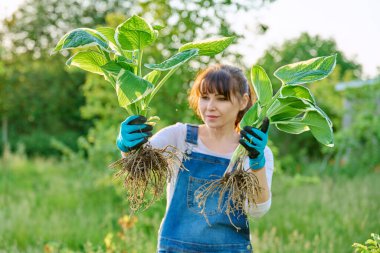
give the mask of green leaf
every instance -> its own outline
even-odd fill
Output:
[[[110,43],[111,41],[111,45],[115,46],[114,47],[113,49],[115,50],[117,49],[116,45],[117,46],[114,36],[115,36],[115,30],[113,28],[109,27],[99,27],[95,29],[97,30],[97,31],[104,35],[104,38],[105,36]]]
[[[379,234],[371,233],[371,237],[379,244],[380,244],[380,235]]]
[[[166,27],[158,24],[157,25],[153,25],[153,29],[159,31],[165,28]]]
[[[313,104],[308,100],[300,97],[289,96],[287,97],[279,97],[272,105],[267,111],[267,115],[272,123],[288,121],[301,116],[305,113],[309,111],[319,111],[328,121],[332,127],[332,123],[326,114],[317,106]]]
[[[106,51],[110,51],[105,37],[99,32],[95,30],[87,28],[79,28],[71,31],[64,35],[59,41],[54,49],[53,53],[63,50],[67,49],[82,48],[86,48],[94,46],[98,46]]]
[[[278,98],[277,101],[279,105],[277,109],[273,112],[273,116],[270,117],[271,122],[275,124],[279,130],[295,134],[301,133],[309,129],[315,138],[321,143],[325,145],[330,147],[334,146],[333,141],[333,137],[332,124],[330,120],[326,114],[318,107],[303,99],[294,97],[286,97],[284,98]],[[302,113],[304,115],[300,117]]]
[[[101,54],[97,52],[93,51],[86,51],[82,52],[79,52],[73,55],[66,63],[69,66],[75,66],[87,71],[98,74],[103,75],[103,70],[102,72],[101,66],[102,66],[107,63],[107,59]]]
[[[246,126],[254,126],[258,118],[259,113],[258,112],[258,103],[255,103],[244,115],[239,125],[240,129],[242,129]]]
[[[104,65],[101,66],[101,69],[112,75],[116,77],[118,76],[122,68],[121,67],[121,66],[114,61],[110,61]]]
[[[305,112],[310,109],[314,110],[314,106],[308,101],[304,99],[297,97],[289,96],[287,97],[280,97],[276,99],[272,105],[268,108],[267,112],[267,116],[271,118],[272,117],[278,114],[280,114],[289,111],[289,107],[292,110],[298,110],[301,112]]]
[[[189,60],[197,55],[198,55],[198,49],[190,49],[192,50],[187,50],[176,54],[163,62],[159,64],[145,64],[143,65],[149,69],[163,71],[169,70],[179,66],[185,63]]]
[[[136,75],[129,71],[122,70],[117,78],[116,85],[116,90],[118,98],[119,104],[120,106],[125,108],[130,105],[140,100],[151,93],[154,87],[151,83]]]
[[[273,123],[281,121],[286,121],[297,117],[304,113],[304,110],[296,108],[293,108],[289,106],[285,106],[287,107],[281,108],[281,110],[279,112],[274,115],[269,117],[270,121]]]
[[[314,106],[315,110],[319,112],[328,122],[330,127],[334,126],[333,125],[332,122],[328,116],[322,109],[315,105]]]
[[[152,71],[143,77],[143,79],[144,79],[151,83],[155,85],[159,79],[159,78],[161,74],[161,72],[157,70],[154,70]]]
[[[274,125],[281,131],[292,134],[300,134],[306,131],[308,131],[310,130],[308,126],[298,120],[294,120],[286,123],[278,123]]]
[[[365,242],[365,244],[371,246],[369,245],[376,246],[377,245],[376,241],[372,239],[367,239]]]
[[[58,42],[55,48],[53,49],[52,54],[53,54],[61,50],[62,50],[63,45],[66,39],[70,33],[71,32],[67,33],[63,36],[61,38]]]
[[[184,50],[195,49],[193,48],[199,49],[199,51],[198,55],[203,56],[213,56],[223,51],[234,41],[235,37],[224,37],[215,39],[210,39],[199,41],[191,42],[186,44],[179,48],[179,52],[186,51]]]
[[[316,139],[321,143],[329,147],[333,147],[334,146],[333,137],[333,133],[332,128],[329,123],[327,119],[318,111],[308,111],[302,120],[305,124],[307,124],[310,129],[311,132]]]
[[[117,77],[121,71],[123,69],[128,71],[133,72],[133,68],[131,66],[127,65],[121,65],[121,64],[114,61],[109,61],[109,62],[102,66],[101,67],[102,70],[105,71],[115,77]]]
[[[155,38],[155,34],[153,28],[142,18],[136,15],[134,15],[128,19],[117,27],[115,34],[115,39],[119,46],[124,50],[140,50],[154,42]]]
[[[130,70],[133,72],[133,68],[137,66],[133,61],[123,56],[119,56],[119,54],[116,58],[116,62],[125,69]]]
[[[289,96],[284,98],[280,97],[276,100],[268,110],[267,115],[272,123],[282,122],[287,121],[294,119],[309,110],[314,110],[314,106],[307,101],[301,98]]]
[[[272,85],[270,80],[264,69],[260,66],[253,66],[251,69],[251,81],[253,85],[253,87],[258,98],[260,105],[265,106],[271,101],[273,93]]]
[[[281,67],[274,72],[274,75],[279,79],[285,84],[292,85],[314,82],[322,79],[328,76],[332,72],[335,67],[336,63],[336,53],[335,55],[313,58],[307,61],[303,61],[287,65]]]
[[[134,64],[132,60],[132,59],[126,57],[121,55],[116,55],[116,60],[119,62],[125,62],[129,64]]]
[[[282,86],[280,93],[282,97],[292,96],[294,97],[298,97],[308,101],[311,103],[315,104],[315,100],[309,89],[303,86],[299,85],[294,85],[290,86]]]

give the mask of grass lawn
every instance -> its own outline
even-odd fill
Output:
[[[110,253],[112,248],[117,252],[127,248],[128,252],[155,252],[156,234],[165,209],[165,201],[161,200],[146,211],[137,215],[137,222],[121,236],[118,221],[120,217],[128,213],[128,207],[123,197],[124,192],[114,187],[110,172],[105,168],[101,172],[84,165],[75,165],[43,159],[26,160],[21,157],[14,156],[6,163],[0,163],[0,252],[59,252],[53,249],[66,249],[66,252],[90,252],[100,247],[99,252],[105,252],[107,244]],[[380,233],[380,172],[351,179],[341,177],[334,180],[327,178],[290,177],[274,174],[272,188],[272,207],[268,214],[258,220],[251,221],[252,241],[255,251],[260,253],[265,252],[353,252],[351,245],[355,242],[362,243],[370,237],[370,233]]]

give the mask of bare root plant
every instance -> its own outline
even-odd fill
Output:
[[[241,229],[233,223],[231,216],[236,216],[238,217],[243,214],[247,214],[250,208],[256,205],[256,200],[258,195],[262,189],[259,184],[259,180],[255,174],[249,171],[244,170],[242,158],[236,163],[236,169],[226,173],[221,178],[213,180],[201,187],[195,197],[198,202],[198,206],[202,209],[200,213],[205,217],[208,223],[206,212],[206,203],[207,199],[215,194],[219,194],[218,205],[218,211],[223,212],[227,215],[232,225],[238,230]]]
[[[132,213],[137,211],[146,209],[158,199],[162,196],[166,182],[171,180],[175,168],[185,169],[179,156],[178,150],[175,146],[170,146],[160,149],[153,148],[150,144],[148,144],[138,149],[130,151],[127,156],[109,165],[109,168],[117,170],[114,175],[115,179],[122,179],[124,187],[127,192],[127,197]]]

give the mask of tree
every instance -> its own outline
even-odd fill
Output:
[[[78,27],[113,26],[126,18],[123,13],[139,14],[152,23],[166,25],[156,46],[145,51],[146,62],[160,62],[174,53],[181,44],[194,39],[203,39],[210,35],[240,36],[230,29],[230,25],[224,18],[226,14],[260,7],[260,4],[272,2],[272,0],[240,1],[238,2],[215,0],[169,1],[160,0],[156,1],[91,0],[87,1],[71,0],[62,1],[58,0],[26,0],[24,4],[8,19],[4,21],[0,35],[3,39],[6,54],[1,55],[1,61],[6,62],[7,70],[15,74],[7,75],[4,82],[16,98],[8,101],[12,111],[20,113],[9,116],[8,124],[15,130],[12,143],[22,140],[22,136],[29,138],[31,132],[45,134],[53,128],[44,124],[20,124],[26,119],[30,118],[37,122],[45,122],[42,117],[63,114],[57,107],[48,115],[39,111],[46,108],[42,106],[36,106],[35,114],[30,112],[16,103],[26,94],[13,92],[16,87],[20,91],[28,91],[34,87],[33,99],[52,106],[57,103],[57,98],[53,95],[42,95],[52,89],[51,83],[57,85],[63,94],[70,94],[70,99],[77,101],[68,106],[64,121],[69,119],[78,120],[77,115],[73,112],[84,104],[82,89],[86,75],[80,71],[70,71],[63,67],[63,57],[57,56],[51,57],[49,53],[60,37],[67,32]],[[156,96],[152,104],[152,109],[162,117],[161,126],[190,117],[187,109],[186,92],[190,85],[190,81],[198,69],[211,62],[219,60],[227,55],[238,62],[239,55],[227,53],[207,63],[208,59],[202,59],[200,65],[193,64],[191,69],[181,69],[171,78],[169,83],[160,91],[161,95]],[[120,121],[107,117],[102,117],[104,108],[114,108],[113,101],[105,102],[102,108],[92,95],[95,88],[100,93],[106,90],[114,93],[110,87],[105,86],[103,80],[91,77],[87,84],[94,82],[90,87],[83,87],[90,90],[86,98],[86,105],[84,109],[88,121],[94,121],[105,120],[101,125],[106,128],[110,125],[115,126]],[[19,67],[23,68],[26,62],[34,62],[34,77],[28,82],[19,78]],[[76,129],[80,133],[84,133],[87,129]],[[11,114],[9,110],[3,110],[3,114]],[[44,73],[48,65],[49,74]],[[13,84],[11,76],[16,77]],[[78,92],[70,91],[74,87]],[[47,135],[45,139],[49,139],[52,135]],[[89,123],[82,123],[84,128]],[[53,73],[60,73],[57,77]],[[38,84],[33,80],[39,80]],[[80,79],[82,83],[78,85]]]
[[[334,39],[323,39],[318,35],[312,36],[304,32],[298,38],[287,40],[280,46],[272,46],[264,52],[264,55],[258,59],[257,64],[264,66],[268,73],[272,73],[279,67],[290,63],[309,59],[315,57],[329,55],[333,53],[337,53],[337,66],[340,67],[334,71],[339,73],[338,78],[341,79],[347,78],[347,73],[351,71],[351,78],[359,78],[362,73],[362,69],[361,65],[354,61],[346,58],[343,52],[339,50],[337,45]],[[272,75],[270,77],[273,84],[279,85],[278,80]]]
[[[78,109],[84,102],[83,96],[78,90],[84,81],[84,75],[77,71],[69,75],[66,69],[61,66],[65,63],[60,59],[54,58],[43,61],[34,61],[26,54],[18,57],[18,62],[3,62],[6,70],[0,81],[0,88],[2,96],[0,109],[3,117],[3,122],[9,122],[9,140],[11,147],[15,148],[16,144],[20,142],[25,144],[26,153],[30,154],[37,153],[47,155],[52,153],[50,145],[50,139],[55,138],[63,142],[72,148],[75,148],[76,138],[80,135],[85,134],[86,130],[89,126],[89,123],[81,119]]]
[[[164,35],[170,37],[163,42],[170,44],[164,44],[166,53],[169,53],[168,49],[176,49],[180,43],[205,36],[205,31],[211,28],[215,34],[233,34],[228,23],[224,18],[226,14],[233,14],[239,10],[244,11],[259,7],[265,3],[273,2],[273,0],[238,1],[234,2],[226,0],[208,0],[172,1],[161,0],[153,1],[146,1],[132,0],[128,1],[118,0],[99,1],[95,0],[84,1],[76,0],[26,0],[20,8],[8,19],[4,21],[2,34],[4,35],[5,49],[12,54],[31,53],[34,58],[40,58],[47,54],[63,34],[77,27],[93,27],[106,24],[106,18],[108,13],[131,14],[136,14],[142,16],[150,22],[167,25]]]

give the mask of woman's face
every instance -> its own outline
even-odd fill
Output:
[[[220,94],[214,93],[207,93],[201,95],[198,102],[198,106],[203,122],[209,127],[214,128],[218,128],[230,125],[234,126],[238,113],[245,108],[248,102],[248,96],[246,93],[242,98],[238,99],[238,97],[231,94],[231,102],[224,96]]]

